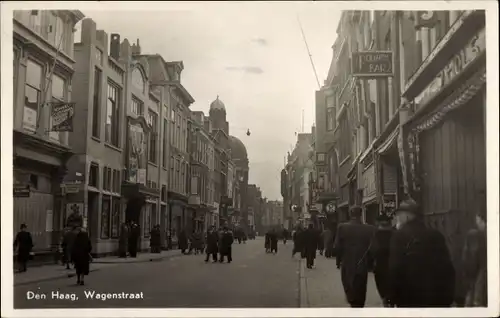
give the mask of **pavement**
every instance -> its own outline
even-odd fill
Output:
[[[299,277],[300,281],[300,307],[315,308],[348,307],[341,281],[341,275],[340,271],[336,266],[336,262],[335,258],[328,258],[318,255],[315,261],[315,267],[312,269],[307,269],[305,260],[301,260]],[[368,279],[367,292],[365,307],[382,307],[383,304],[377,292],[373,274],[369,273]]]
[[[162,258],[157,261],[148,261],[148,256],[142,256],[145,261],[138,262],[91,263],[91,269],[97,269],[85,278],[85,286],[76,285],[75,277],[69,278],[64,270],[58,269],[67,276],[59,275],[59,278],[22,284],[17,283],[14,287],[14,309],[53,308],[238,308],[244,307],[257,308],[321,307],[347,307],[338,271],[335,266],[335,261],[318,256],[315,269],[306,269],[303,260],[291,257],[292,244],[279,244],[278,254],[266,254],[264,248],[264,240],[260,237],[245,244],[233,244],[233,263],[204,263],[204,255],[180,255]],[[367,305],[377,305],[378,297],[370,279]]]
[[[50,265],[32,267],[28,267],[28,271],[23,273],[14,273],[14,286],[31,284],[51,280],[72,277],[76,276],[74,269],[67,270],[62,264],[56,265],[52,264]],[[91,265],[90,271],[93,272],[100,270],[104,268],[108,268],[113,265],[128,263],[132,263],[156,261],[160,261],[169,257],[180,256],[181,254],[179,250],[171,250],[167,251],[162,251],[162,253],[141,253],[137,255],[137,258],[120,258],[114,256],[94,259]]]

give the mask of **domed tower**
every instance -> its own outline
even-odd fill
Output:
[[[222,145],[224,149],[229,149],[228,141],[229,133],[229,127],[228,123],[226,119],[226,111],[224,103],[219,99],[219,95],[210,105],[209,113],[209,117],[212,123],[212,132],[218,142]]]
[[[235,165],[236,182],[238,182],[239,186],[240,195],[241,201],[241,211],[242,227],[247,231],[249,230],[248,217],[248,200],[247,195],[249,172],[249,164],[247,151],[245,146],[242,141],[237,138],[233,136],[230,136],[230,146],[231,158]]]

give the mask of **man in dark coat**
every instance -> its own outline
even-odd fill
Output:
[[[17,261],[19,268],[18,270],[21,272],[27,272],[27,263],[29,259],[31,251],[34,245],[32,239],[30,232],[27,231],[27,226],[23,223],[20,227],[20,232],[17,233],[14,243],[14,248],[17,248]]]
[[[128,243],[129,253],[131,257],[135,258],[137,257],[138,243],[139,238],[140,234],[140,229],[138,225],[134,222],[131,222],[130,230],[129,235],[129,241]]]
[[[270,252],[271,242],[271,234],[269,230],[267,233],[266,231],[265,238],[265,249],[266,253],[269,253]]]
[[[341,275],[343,287],[347,300],[351,307],[356,308],[360,308],[364,307],[366,298],[368,272],[370,267],[370,244],[373,238],[375,230],[373,226],[367,224],[363,224],[361,220],[362,212],[361,207],[355,206],[350,209],[350,221],[340,224],[337,230],[335,243],[337,268],[341,268]]]
[[[119,243],[119,257],[122,258],[126,258],[127,256],[128,247],[129,235],[129,228],[127,224],[125,223],[124,222],[121,226],[120,230]]]
[[[212,255],[213,263],[217,262],[218,244],[219,240],[219,236],[215,228],[215,226],[211,226],[207,232],[206,245],[206,257],[205,262],[208,262],[209,260],[210,255]]]
[[[393,228],[391,222],[391,218],[386,214],[381,214],[378,219],[378,225],[371,247],[370,253],[374,262],[374,276],[378,292],[383,301],[384,307],[389,307],[388,298],[389,270],[389,256],[390,242],[393,232]]]
[[[419,208],[413,200],[408,200],[401,203],[395,214],[397,231],[392,234],[389,255],[389,300],[392,305],[399,307],[449,307],[453,303],[455,291],[455,270],[444,237],[439,231],[426,227],[423,221],[423,215]]]
[[[307,268],[311,269],[314,265],[314,260],[316,257],[316,251],[318,247],[319,241],[320,240],[319,233],[314,227],[313,224],[309,224],[308,229],[302,234],[303,236],[304,252],[306,260],[306,264]]]
[[[302,256],[304,247],[303,238],[303,234],[304,230],[299,226],[293,234],[293,240],[294,244],[292,253],[292,257],[294,257],[296,253],[300,253],[302,258]]]
[[[183,230],[179,233],[178,238],[178,246],[181,251],[182,254],[186,254],[185,253],[188,248],[188,239],[187,234],[185,230]]]
[[[224,257],[227,256],[228,263],[232,263],[232,245],[234,241],[234,237],[232,232],[226,227],[224,227],[221,240],[219,247],[220,253],[220,258],[219,262],[222,263],[224,262]]]
[[[150,243],[151,253],[161,253],[161,235],[159,225],[155,225],[157,226],[154,226],[150,233]]]
[[[285,227],[283,230],[283,242],[285,245],[289,237],[289,232]]]
[[[270,233],[270,252],[273,253],[277,253],[278,251],[278,234],[276,230],[277,229],[272,229]]]
[[[89,265],[92,259],[90,254],[92,249],[91,242],[87,232],[78,226],[77,230],[78,234],[76,235],[72,250],[72,259],[74,263],[76,271],[77,284],[84,285],[84,276],[89,274]]]

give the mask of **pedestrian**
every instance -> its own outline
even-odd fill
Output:
[[[152,229],[150,233],[150,245],[151,253],[161,253],[161,235],[159,225],[155,225]]]
[[[220,254],[220,258],[219,262],[222,263],[224,262],[224,257],[227,257],[228,263],[232,263],[232,245],[234,241],[234,237],[232,232],[226,227],[225,226],[223,232],[219,247]]]
[[[127,256],[129,236],[129,228],[126,222],[123,222],[120,228],[119,245],[119,257],[122,258],[126,258]]]
[[[185,230],[184,229],[179,233],[178,238],[178,244],[182,254],[186,254],[186,250],[188,249],[188,238]]]
[[[350,221],[340,224],[337,230],[335,242],[337,268],[341,268],[341,276],[343,288],[348,302],[352,308],[360,308],[364,307],[366,298],[368,271],[369,271],[371,261],[370,256],[370,244],[374,236],[375,228],[367,224],[363,224],[361,220],[362,210],[360,206],[355,206],[350,209]]]
[[[300,253],[302,257],[303,251],[303,230],[301,226],[298,226],[293,234],[293,240],[294,244],[292,252],[292,258],[294,257],[296,253]]]
[[[414,308],[425,307],[450,307],[454,301],[455,289],[455,270],[444,237],[439,231],[427,227],[424,223],[422,211],[414,201],[410,199],[402,202],[395,211],[396,229],[391,238],[389,257],[389,276],[390,282],[388,291],[390,304],[397,307],[410,307]]]
[[[84,276],[89,275],[89,269],[92,258],[90,254],[92,249],[91,241],[87,232],[81,227],[76,228],[77,233],[75,239],[72,250],[72,259],[74,263],[76,271],[77,284],[84,285]]]
[[[487,256],[486,213],[486,209],[480,209],[476,216],[476,228],[469,231],[466,238],[466,242],[464,246],[463,255],[463,259],[465,279],[465,283],[467,291],[465,301],[465,307],[487,307]]]
[[[219,236],[215,228],[215,226],[211,226],[207,232],[206,245],[206,257],[205,262],[209,261],[210,254],[214,263],[217,262],[218,245],[219,241]]]
[[[385,213],[379,216],[377,220],[378,224],[371,246],[370,253],[374,262],[374,276],[377,290],[383,302],[385,308],[390,306],[388,297],[389,271],[389,258],[390,242],[393,232],[393,228],[391,222],[391,218]]]
[[[276,230],[277,229],[272,229],[270,235],[270,252],[276,254],[278,251],[278,234]]]
[[[283,243],[285,246],[289,237],[289,232],[285,227],[283,230]]]
[[[266,231],[265,238],[265,249],[266,253],[269,253],[270,252],[271,244],[271,234],[269,230],[267,233]]]
[[[130,257],[135,258],[137,257],[138,244],[140,233],[140,229],[138,225],[134,222],[132,221],[131,223],[129,235],[129,240],[128,245]]]
[[[324,231],[323,231],[320,229],[319,228],[317,232],[318,240],[317,247],[320,255],[323,255],[324,253]]]
[[[306,268],[312,269],[314,265],[314,260],[316,257],[316,253],[318,246],[320,240],[318,231],[315,229],[313,224],[309,224],[308,228],[303,234],[303,240],[304,248],[303,248],[306,260]]]
[[[27,229],[27,225],[23,223],[20,227],[20,231],[17,234],[14,243],[14,249],[18,248],[17,249],[17,254],[18,272],[27,272],[27,264],[30,258],[33,246],[34,246],[31,234]]]
[[[64,230],[62,245],[63,255],[64,264],[66,265],[66,269],[70,269],[70,265],[72,262],[71,256],[73,244],[77,233],[75,229],[68,227]]]
[[[333,244],[334,242],[333,233],[329,227],[325,227],[327,228],[323,231],[322,239],[323,239],[324,250],[324,254],[326,258],[330,258],[333,257]]]

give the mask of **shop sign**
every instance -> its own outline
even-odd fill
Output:
[[[65,194],[70,193],[77,193],[79,192],[81,188],[81,184],[77,183],[73,184],[62,184],[61,186]]]
[[[432,98],[447,85],[460,75],[464,69],[479,57],[486,49],[485,29],[482,29],[481,31],[474,35],[467,45],[455,54],[445,66],[427,86],[415,99],[415,103],[422,105],[424,104]]]
[[[352,52],[352,72],[353,76],[362,77],[389,77],[393,76],[393,51],[365,51],[361,52]]]
[[[28,184],[16,184],[14,185],[13,186],[13,196],[16,197],[30,197],[30,185]]]

